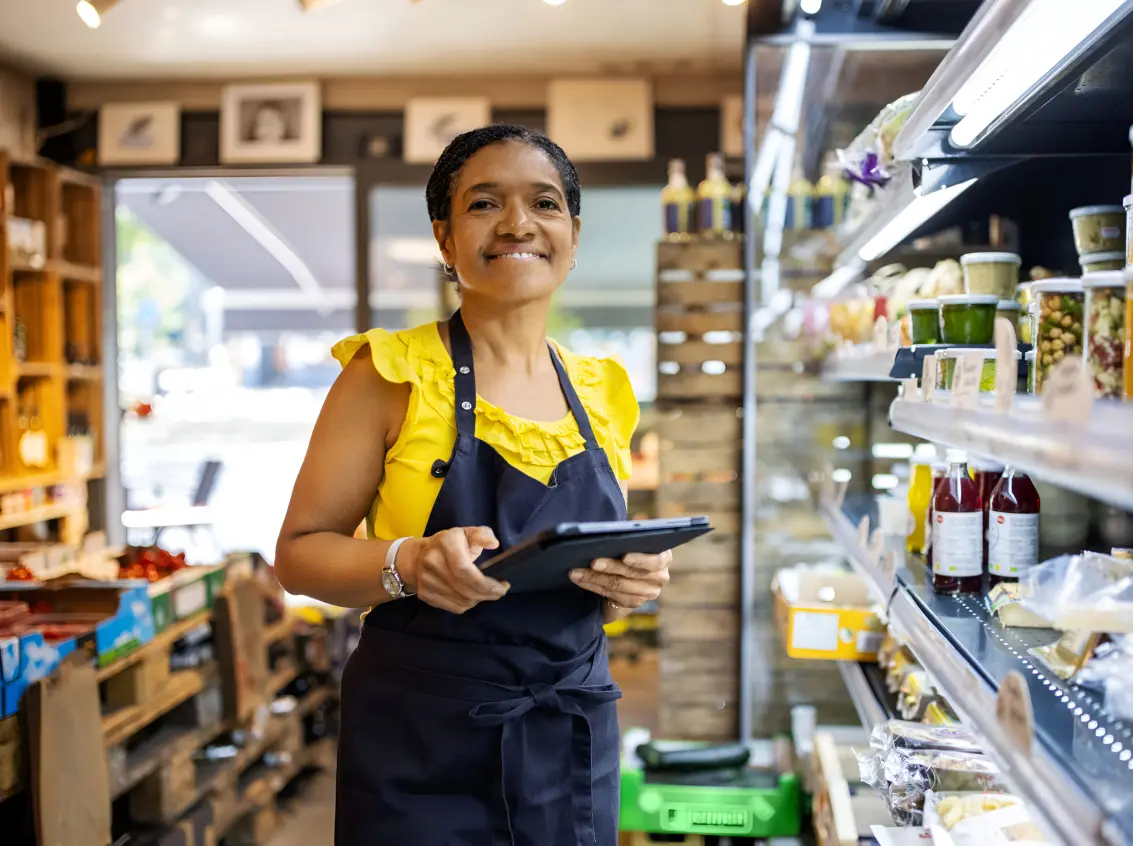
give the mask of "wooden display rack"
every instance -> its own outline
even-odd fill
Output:
[[[685,740],[726,740],[739,736],[740,587],[741,401],[743,386],[743,291],[742,244],[736,241],[658,244],[657,317],[658,343],[657,431],[659,436],[658,517],[708,513],[716,531],[673,552],[672,582],[659,599],[661,736]]]
[[[0,426],[0,496],[22,491],[33,491],[99,476],[104,458],[101,235],[100,230],[100,184],[97,179],[47,162],[14,159],[0,150]],[[73,508],[43,508],[48,502],[41,492],[32,498],[33,508],[9,508],[0,514],[3,529],[86,513],[85,496],[69,500]],[[20,455],[21,436],[28,429],[42,429],[47,441],[45,466],[27,466]],[[31,250],[17,232],[30,224],[42,232],[41,243]],[[76,460],[86,445],[73,434],[89,432],[91,461]],[[79,527],[64,528],[63,535],[80,536],[86,520]]]

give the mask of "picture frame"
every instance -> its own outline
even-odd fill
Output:
[[[99,112],[97,151],[99,164],[103,166],[144,166],[175,165],[179,163],[181,152],[181,106],[175,102],[140,102],[136,103],[108,103],[101,106]]]
[[[434,164],[451,140],[461,133],[487,125],[491,122],[491,105],[489,99],[476,97],[421,97],[411,99],[407,102],[404,114],[403,160],[408,163]]]
[[[281,164],[318,162],[322,154],[322,113],[320,84],[315,82],[236,84],[225,86],[222,99],[220,160],[225,164]]]
[[[555,79],[548,84],[547,101],[547,121],[548,135],[561,146],[574,161],[639,161],[653,159],[655,144],[652,87],[648,79],[619,78],[615,79]]]
[[[742,95],[729,95],[722,100],[720,112],[721,119],[720,134],[720,149],[724,156],[730,158],[743,158],[745,154],[744,131],[744,99]]]

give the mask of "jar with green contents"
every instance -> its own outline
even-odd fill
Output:
[[[1123,249],[1119,251],[1110,251],[1085,253],[1080,256],[1080,264],[1083,274],[1093,273],[1108,270],[1121,270],[1125,265],[1125,253]]]
[[[1083,366],[1086,373],[1092,379],[1096,397],[1119,399],[1123,397],[1123,372],[1126,337],[1124,324],[1126,307],[1125,274],[1121,271],[1103,271],[1082,277],[1082,284],[1085,291],[1084,351]]]
[[[1009,300],[1002,300],[997,304],[996,319],[1004,318],[1012,325],[1018,339],[1020,335],[1020,326],[1022,311],[1022,305],[1016,300],[1013,299]]]
[[[1021,259],[1017,254],[1004,252],[981,252],[961,255],[960,262],[962,267],[965,293],[972,295],[994,295],[997,300],[1013,298],[1018,284],[1018,275]]]
[[[1084,291],[1080,280],[1066,279],[1052,279],[1033,283],[1031,312],[1032,336],[1036,354],[1034,384],[1034,392],[1041,395],[1045,381],[1053,367],[1069,355],[1081,355],[1083,347]]]
[[[952,390],[956,361],[962,356],[968,354],[981,354],[984,360],[982,364],[979,389],[981,393],[987,393],[994,392],[996,386],[997,350],[993,348],[978,349],[968,348],[950,348],[937,353],[939,370],[941,374],[940,387],[947,390]],[[1022,355],[1016,349],[1014,358],[1016,370],[1018,368],[1018,362],[1022,359]]]
[[[992,343],[994,336],[994,323],[996,316],[996,311],[1000,298],[994,295],[973,295],[965,294],[938,297],[941,333],[940,343],[948,344],[982,345]]]
[[[913,344],[936,344],[940,342],[939,316],[939,308],[936,299],[911,300],[907,306],[910,319],[910,337]]]

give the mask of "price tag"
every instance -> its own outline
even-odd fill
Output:
[[[913,402],[919,400],[918,387],[918,381],[915,377],[912,377],[901,380],[901,396],[904,401]]]
[[[864,550],[868,549],[870,533],[870,520],[868,515],[864,515],[861,519],[858,526],[859,534],[859,547]]]
[[[921,397],[922,401],[931,403],[936,390],[937,378],[937,360],[935,354],[929,354],[924,357],[922,365],[921,384]]]
[[[997,412],[1005,414],[1010,411],[1018,383],[1017,342],[1016,332],[1010,321],[1003,318],[997,318],[995,323],[996,365],[995,394],[995,407]]]
[[[1034,733],[1034,714],[1030,695],[1025,679],[1021,673],[1013,670],[1006,675],[1001,683],[996,702],[996,715],[1001,727],[1006,735],[1027,755],[1031,755]]]
[[[1043,385],[1043,404],[1045,415],[1050,419],[1081,425],[1087,422],[1091,414],[1093,401],[1093,389],[1092,378],[1084,372],[1080,356],[1069,356],[1057,364],[1045,379]]]
[[[982,353],[964,353],[956,359],[952,381],[950,405],[955,408],[972,409],[976,408],[984,359]]]
[[[874,353],[885,353],[888,347],[888,320],[884,315],[878,317],[875,321],[872,334],[872,348]]]
[[[866,548],[870,562],[874,564],[880,564],[881,556],[884,545],[884,533],[880,527],[873,530]]]

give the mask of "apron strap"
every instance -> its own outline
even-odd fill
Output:
[[[600,448],[596,440],[589,417],[570,380],[569,376],[554,344],[549,344],[552,358],[558,377],[561,389],[567,401],[580,433],[585,442],[585,449],[590,450],[596,450]]]

